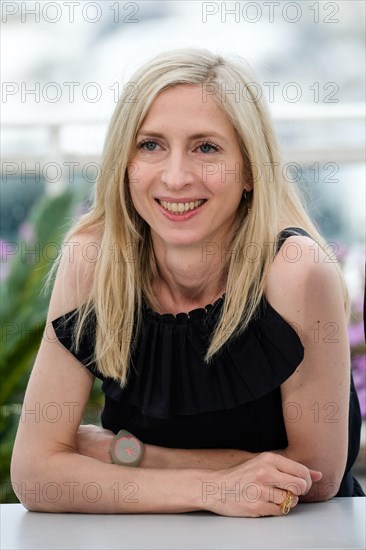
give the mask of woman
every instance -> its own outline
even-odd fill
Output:
[[[93,208],[64,239],[73,242],[73,258],[66,246],[60,260],[49,310],[47,336],[43,339],[26,392],[24,410],[43,409],[50,403],[57,403],[57,422],[41,414],[38,422],[30,416],[19,425],[12,461],[12,480],[19,499],[31,511],[106,513],[167,513],[208,510],[221,515],[254,517],[287,513],[298,503],[363,493],[349,471],[359,451],[359,407],[351,381],[347,325],[350,301],[337,261],[326,254],[324,240],[308,216],[292,184],[284,178],[272,126],[263,101],[258,101],[253,76],[241,60],[230,61],[204,50],[184,49],[157,56],[136,73],[119,101],[110,124]],[[101,428],[79,425],[96,375],[103,381],[105,403]],[[39,495],[27,489],[39,487]]]

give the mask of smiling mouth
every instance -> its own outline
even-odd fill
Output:
[[[183,214],[189,212],[198,208],[207,201],[207,199],[203,199],[195,201],[189,202],[172,202],[160,201],[159,199],[155,199],[164,209],[172,213],[177,214]]]

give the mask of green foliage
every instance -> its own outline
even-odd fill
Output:
[[[28,218],[30,212],[33,206],[45,193],[45,181],[43,177],[35,174],[28,173],[25,177],[17,175],[5,174],[1,174],[4,178],[0,190],[0,229],[2,237],[11,240],[16,240],[17,236],[17,229],[24,219]]]
[[[59,252],[63,237],[72,222],[80,196],[72,191],[67,191],[56,197],[45,197],[32,209],[29,220],[33,231],[33,237],[31,242],[18,241],[18,248],[10,263],[9,271],[0,291],[1,312],[2,349],[0,365],[0,374],[2,383],[0,389],[0,443],[1,465],[0,470],[1,502],[19,502],[10,486],[9,469],[13,445],[20,416],[21,406],[29,377],[41,340],[45,328],[49,298],[42,290],[48,270]],[[100,384],[96,384],[90,397],[90,402],[101,404]]]

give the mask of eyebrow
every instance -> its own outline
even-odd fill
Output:
[[[212,137],[218,138],[227,143],[227,139],[219,133],[212,131],[205,131],[207,132],[202,132],[194,134],[188,137],[188,139],[199,139],[203,138],[206,139]],[[144,130],[137,132],[137,136],[141,137],[145,136],[146,137],[151,137],[164,138],[164,134],[157,132],[149,132],[149,131],[144,129]]]

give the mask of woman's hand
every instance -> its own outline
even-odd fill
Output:
[[[205,509],[220,515],[239,517],[277,516],[283,514],[280,505],[285,501],[289,490],[292,498],[291,508],[295,507],[299,500],[299,496],[308,493],[313,483],[320,480],[322,476],[321,472],[311,470],[301,464],[275,453],[267,452],[242,464],[212,473],[207,480],[202,482],[202,498]]]
[[[93,458],[106,463],[112,463],[109,451],[113,438],[115,434],[112,431],[95,425],[90,424],[88,425],[80,425],[77,434],[77,450],[79,454]]]

